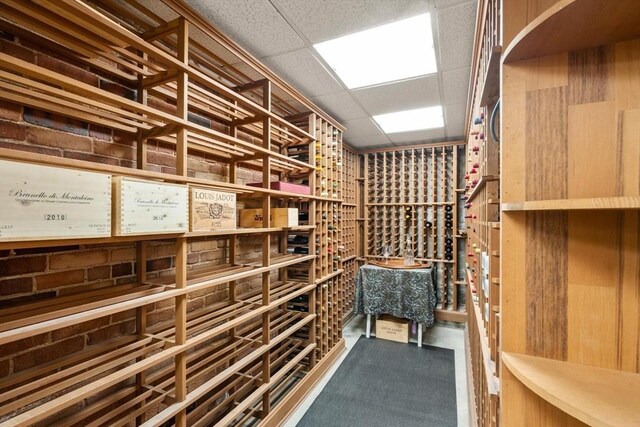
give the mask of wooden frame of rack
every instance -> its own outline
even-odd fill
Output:
[[[504,159],[501,192],[503,213],[501,265],[502,319],[501,421],[503,425],[614,426],[639,424],[638,398],[640,394],[639,313],[640,195],[639,180],[640,66],[640,3],[632,1],[564,0],[540,2],[504,1],[505,52],[502,59],[503,132],[501,154]]]
[[[328,259],[309,254],[286,255],[286,235],[292,231],[309,233],[312,251],[318,235],[325,246],[328,227],[320,212],[335,212],[340,206],[340,189],[333,198],[270,190],[272,174],[284,178],[308,175],[313,189],[317,170],[314,154],[305,162],[287,157],[287,147],[307,145],[309,153],[316,153],[317,140],[326,150],[329,130],[331,145],[341,154],[342,128],[227,39],[208,27],[186,5],[170,0],[160,5],[184,13],[167,22],[140,4],[115,4],[98,0],[87,3],[65,0],[56,3],[6,1],[2,25],[42,43],[44,35],[54,50],[137,89],[137,100],[131,100],[8,55],[0,53],[1,99],[109,128],[137,137],[137,169],[60,158],[1,148],[0,158],[159,181],[190,184],[237,193],[240,199],[258,202],[264,211],[262,228],[80,240],[84,244],[137,242],[137,283],[67,295],[1,309],[0,344],[136,308],[136,332],[8,377],[0,394],[3,416],[18,410],[10,422],[17,424],[39,422],[108,389],[109,393],[66,415],[65,422],[132,422],[151,426],[173,419],[177,425],[225,425],[257,418],[269,425],[285,418],[345,347],[341,334],[339,269],[327,272]],[[187,269],[189,240],[222,236],[230,241],[226,263]],[[151,276],[146,270],[147,242],[168,239],[176,242],[175,269],[171,275]],[[229,164],[229,182],[217,182],[187,176],[188,157],[193,152]],[[310,213],[308,225],[285,229],[269,226],[269,211],[274,203],[306,204]],[[147,170],[147,142],[152,140],[175,146],[175,174]],[[217,42],[267,75],[253,82],[202,44],[203,37]],[[187,311],[187,294],[226,285],[228,299],[195,311]],[[236,249],[240,235],[262,235],[262,259],[241,261]],[[175,319],[147,327],[146,308],[151,303],[174,300]],[[0,247],[9,249],[58,246],[70,243],[68,239],[0,243]],[[261,170],[263,189],[237,183],[239,169]],[[228,133],[209,128],[191,120],[191,112],[228,124]],[[308,261],[310,272],[306,281],[288,280],[288,267]],[[287,301],[307,293],[308,312],[288,311]],[[240,291],[239,280],[260,276],[261,289]],[[177,105],[173,114],[149,105],[151,97]],[[326,175],[339,189],[341,175],[333,166]],[[279,255],[272,255],[272,237],[280,237]]]
[[[354,314],[353,310],[354,306],[355,290],[355,276],[357,268],[357,245],[358,223],[357,219],[358,200],[357,196],[358,192],[358,161],[359,155],[345,144],[342,153],[342,184],[343,192],[342,215],[342,239],[340,244],[342,248],[341,253],[343,274],[342,275],[342,310],[344,322],[348,321]]]
[[[416,260],[435,263],[437,267],[436,282],[438,300],[435,319],[443,321],[464,322],[467,316],[458,297],[457,248],[458,201],[459,195],[457,190],[459,149],[464,143],[451,142],[369,151],[363,154],[363,223],[363,255],[368,260],[383,258],[383,241],[393,246],[392,258],[401,258],[406,240],[409,235]],[[428,177],[425,181],[420,180],[422,176]],[[445,247],[452,249],[445,254]],[[446,243],[446,238],[451,239],[451,243]],[[436,228],[441,229],[442,233],[436,232]]]
[[[460,238],[467,238],[466,273],[464,280],[466,284],[468,317],[466,337],[470,370],[472,424],[484,427],[494,427],[500,425],[499,375],[500,371],[500,252],[500,157],[499,142],[494,140],[490,130],[491,116],[500,97],[500,58],[502,50],[501,2],[496,0],[484,0],[479,2],[474,43],[466,129],[467,148],[464,174],[465,184],[461,203],[466,206],[465,221],[466,232]]]

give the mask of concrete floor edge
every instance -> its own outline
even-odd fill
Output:
[[[426,328],[423,337],[423,344],[450,349],[454,350],[456,379],[456,395],[458,427],[469,427],[469,406],[465,351],[464,328],[442,324],[438,324],[431,328]],[[365,333],[366,321],[366,316],[359,315],[354,317],[343,327],[343,336],[345,340],[346,350],[340,358],[285,423],[283,427],[295,427],[324,388],[357,341],[361,335]],[[412,342],[416,342],[415,337]]]

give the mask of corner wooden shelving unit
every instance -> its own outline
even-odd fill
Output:
[[[409,238],[416,261],[434,262],[437,300],[436,319],[442,321],[465,322],[463,298],[458,289],[459,283],[457,267],[458,233],[458,159],[462,152],[462,143],[443,143],[384,150],[376,150],[363,154],[364,170],[364,218],[363,237],[364,255],[368,261],[383,258],[383,245],[388,244],[392,246],[391,258],[402,258]]]
[[[171,0],[155,2],[153,11],[138,3],[64,0],[57,2],[4,1],[2,22],[35,45],[47,45],[70,61],[84,65],[134,91],[136,100],[91,85],[0,52],[0,99],[111,129],[137,140],[136,169],[0,148],[0,158],[172,183],[181,183],[236,193],[241,206],[263,208],[262,228],[98,239],[2,242],[0,249],[43,248],[73,244],[103,244],[137,241],[137,282],[57,296],[0,309],[0,345],[43,333],[136,309],[136,331],[5,377],[0,385],[0,416],[16,425],[54,422],[69,425],[132,423],[151,426],[171,422],[177,425],[275,425],[285,419],[345,348],[341,333],[343,291],[340,277],[343,261],[336,257],[341,243],[342,163],[342,127],[180,2]],[[226,239],[228,247],[223,260],[190,268],[188,262],[190,244],[211,237]],[[175,241],[175,267],[161,275],[146,270],[148,242],[157,240]],[[228,183],[193,176],[189,167],[195,155],[224,164],[228,171]],[[297,207],[309,214],[303,225],[289,228],[269,227],[269,216],[272,207]],[[148,170],[148,146],[159,143],[175,148],[175,164],[168,167],[169,173]],[[308,182],[314,193],[303,195],[269,189],[273,179]],[[173,306],[176,314],[169,320],[147,325],[147,307],[156,302]],[[223,298],[199,308],[188,308],[187,295],[214,290]],[[244,236],[256,236],[261,240],[262,257],[246,259],[241,254]],[[308,235],[308,253],[288,253],[287,242],[290,234]],[[240,175],[247,171],[259,171],[263,188],[245,185]],[[305,263],[308,274],[302,279],[290,276],[290,269]],[[304,296],[307,307],[294,311],[289,304]],[[259,280],[259,287],[245,287],[249,279]],[[244,63],[243,72],[229,64],[235,61]],[[163,103],[174,109],[156,107]]]
[[[502,61],[502,161],[501,201],[503,206],[501,264],[502,318],[501,425],[556,426],[628,426],[640,424],[639,308],[640,290],[640,217],[639,204],[640,138],[637,130],[640,122],[640,3],[632,1],[577,0],[547,1],[504,1],[504,51]]]
[[[467,137],[467,148],[465,168],[465,186],[462,201],[465,205],[465,227],[461,227],[467,238],[466,269],[468,323],[466,338],[471,370],[472,412],[473,424],[483,427],[499,426],[500,399],[499,395],[500,381],[500,279],[500,153],[499,144],[490,133],[491,115],[500,97],[501,9],[501,2],[496,0],[484,0],[479,2],[475,36],[473,62],[474,66],[470,86]]]

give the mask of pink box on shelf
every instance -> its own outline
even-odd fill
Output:
[[[271,182],[270,189],[286,192],[310,195],[310,187],[306,185],[297,184],[293,183],[278,181],[274,181],[276,182]],[[250,183],[246,185],[257,187],[262,187],[262,183]]]

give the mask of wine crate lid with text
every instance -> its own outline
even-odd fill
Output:
[[[133,179],[125,177],[113,177],[113,232],[116,236],[127,235],[184,233],[188,231],[189,217],[188,187],[184,185],[171,184]]]
[[[0,219],[0,241],[43,240],[62,238],[90,238],[111,236],[111,175],[18,162],[0,160]]]

